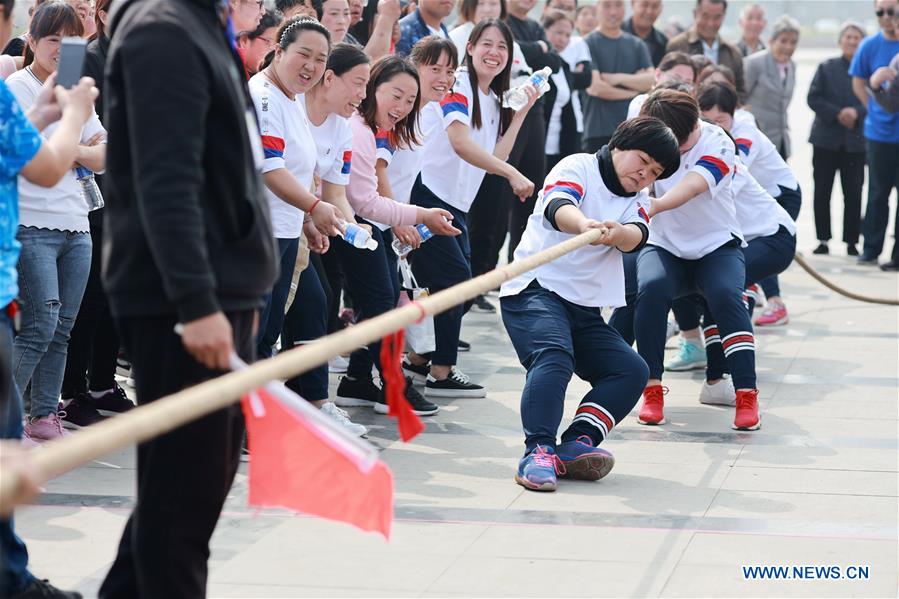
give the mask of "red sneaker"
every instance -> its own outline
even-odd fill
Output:
[[[757,430],[760,428],[760,418],[758,408],[758,389],[750,390],[736,390],[736,410],[733,429],[746,431]]]
[[[665,420],[663,412],[664,404],[664,396],[669,390],[661,385],[655,385],[644,389],[643,395],[643,403],[638,416],[638,422],[647,425],[657,425],[664,424]]]

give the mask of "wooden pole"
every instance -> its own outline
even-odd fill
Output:
[[[248,368],[223,375],[90,426],[66,437],[46,443],[39,451],[28,452],[38,481],[46,481],[114,451],[155,438],[187,423],[233,404],[247,393],[273,380],[286,380],[327,363],[330,358],[357,349],[418,321],[425,315],[438,314],[498,287],[504,282],[600,239],[603,231],[596,229],[576,236],[525,259],[502,267],[407,305],[297,348],[283,352],[271,359],[259,361]],[[6,468],[0,472],[0,513],[9,508],[20,484],[19,473]]]

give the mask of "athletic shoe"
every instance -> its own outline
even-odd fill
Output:
[[[83,394],[80,394],[67,403],[59,413],[62,424],[65,428],[76,429],[81,428],[101,421],[106,418],[100,414],[97,409]]]
[[[556,454],[566,469],[560,476],[566,478],[595,481],[605,477],[613,468],[615,460],[610,452],[593,446],[592,438],[586,435],[582,435],[575,440],[559,444],[556,449]]]
[[[859,265],[876,266],[878,263],[876,255],[874,257],[863,254],[858,257],[857,262]]]
[[[82,599],[82,594],[75,591],[64,591],[57,588],[50,584],[48,580],[44,579],[42,580],[34,579],[32,583],[22,591],[12,596],[11,599]]]
[[[35,448],[40,446],[40,444],[29,436],[27,430],[24,430],[21,437],[20,442],[22,448],[27,450]]]
[[[244,433],[241,446],[240,461],[246,463],[250,461],[250,454],[248,446],[248,437],[246,433]]]
[[[704,369],[707,365],[706,351],[699,340],[695,342],[682,338],[680,342],[679,351],[677,355],[665,364],[665,370],[677,372],[687,371],[695,369]]]
[[[667,323],[666,337],[666,341],[670,339],[676,335],[680,332],[679,326],[675,320],[669,320]]]
[[[758,408],[758,389],[751,390],[740,390],[736,392],[736,409],[733,429],[746,431],[757,430],[760,428],[760,418]]]
[[[130,377],[131,373],[131,363],[119,354],[116,361],[116,374],[123,377]]]
[[[660,425],[665,423],[664,412],[664,395],[669,390],[661,385],[655,385],[644,389],[643,395],[643,402],[638,417],[638,423],[648,425]]]
[[[349,417],[348,413],[340,408],[334,402],[325,402],[320,411],[330,417],[354,436],[363,436],[367,434],[368,430],[364,425],[352,422]]]
[[[416,365],[409,361],[407,357],[404,357],[402,361],[402,368],[404,375],[408,377],[413,383],[420,384],[424,384],[426,381],[430,371],[430,366],[428,362],[422,365]]]
[[[818,255],[825,255],[829,254],[829,249],[828,245],[826,241],[821,241],[818,246],[814,249],[812,253]]]
[[[412,384],[411,377],[406,377],[405,397],[411,406],[414,413],[420,416],[430,416],[436,414],[439,410],[438,406],[428,401],[416,390]],[[386,400],[382,396],[382,400],[374,406],[374,410],[378,413],[383,414],[387,414],[389,410]]]
[[[371,379],[357,380],[345,376],[340,379],[335,400],[336,406],[345,407],[372,407],[377,404],[382,394],[382,390]]]
[[[708,405],[736,406],[736,394],[733,383],[728,375],[724,375],[724,378],[714,385],[709,385],[707,381],[703,382],[699,399],[700,403]]]
[[[468,342],[461,340],[458,341],[457,351],[460,352],[469,352],[471,348],[470,342],[469,344]]]
[[[126,412],[134,408],[135,404],[127,396],[124,390],[116,384],[113,389],[97,397],[89,394],[85,396],[86,401],[93,405],[101,415],[108,416]]]
[[[775,304],[769,303],[763,312],[755,320],[755,326],[775,326],[784,325],[789,322],[789,316],[785,305],[781,304]]]
[[[496,313],[496,309],[494,305],[488,301],[484,295],[480,295],[475,298],[472,306],[470,311],[492,314]]]
[[[858,248],[857,250],[856,244],[848,243],[847,244],[847,255],[855,257],[859,255]]]
[[[70,435],[70,433],[63,429],[62,423],[59,417],[64,415],[64,411],[59,413],[52,413],[44,417],[35,419],[29,419],[25,426],[25,433],[34,441],[39,442],[48,441]]]
[[[557,487],[557,473],[565,474],[565,467],[551,447],[538,446],[520,461],[518,471],[515,476],[515,481],[520,485],[530,490],[539,491],[555,491]]]
[[[486,392],[485,387],[472,383],[469,377],[453,366],[447,379],[437,380],[429,374],[427,377],[425,387],[425,396],[430,397],[455,398],[481,398],[486,397]]]
[[[895,260],[891,260],[887,262],[880,265],[880,270],[885,271],[899,271],[899,261]]]
[[[346,374],[349,363],[349,359],[339,355],[330,359],[328,363],[329,367],[329,373],[336,374]]]

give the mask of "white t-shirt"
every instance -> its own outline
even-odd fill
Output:
[[[628,107],[627,118],[628,120],[639,116],[640,112],[645,101],[649,94],[644,93],[636,96],[631,100]]]
[[[340,116],[335,113],[331,113],[320,126],[316,126],[309,120],[309,125],[317,150],[315,173],[324,181],[339,185],[348,185],[350,176],[352,155],[352,142],[353,136],[349,120]],[[302,99],[301,105],[307,115],[305,94],[297,97]]]
[[[606,186],[600,174],[597,155],[581,153],[563,158],[549,173],[543,189],[539,192],[535,206],[514,256],[516,262],[571,238],[571,234],[555,230],[544,216],[546,205],[555,198],[562,198],[573,201],[587,218],[599,221],[611,220],[623,223],[648,223],[647,212],[650,204],[645,190],[632,197],[615,196]],[[616,307],[625,305],[624,271],[621,251],[614,247],[587,245],[502,284],[499,297],[517,295],[535,279],[541,286],[576,304],[589,307]]]
[[[89,233],[88,206],[82,196],[79,182],[74,169],[67,172],[55,186],[48,188],[32,183],[22,176],[18,176],[19,210],[19,222],[21,226],[82,233]],[[34,104],[43,85],[28,67],[12,74],[5,81],[21,107],[26,110]],[[80,143],[84,144],[97,133],[106,133],[97,116],[94,112],[82,129]],[[47,143],[57,128],[59,123],[53,123],[41,132],[42,143]]]
[[[750,173],[738,155],[735,161],[735,173],[732,185],[738,222],[741,227],[744,238],[747,242],[759,237],[764,237],[775,234],[778,230],[779,226],[783,225],[792,235],[796,235],[796,225],[790,216],[758,182]]]
[[[735,149],[732,139],[718,126],[700,120],[701,134],[695,146],[681,157],[679,170],[669,178],[656,181],[655,186],[656,197],[660,197],[680,182],[687,173],[697,173],[707,181],[708,189],[679,207],[659,214],[652,218],[648,243],[662,248],[681,258],[695,261],[735,238],[743,239],[741,228],[737,219],[732,186],[734,169]]]
[[[442,127],[424,149],[421,174],[423,184],[441,200],[465,213],[470,209],[486,171],[470,164],[457,155],[450,142],[446,129],[455,122],[460,122],[467,127],[472,140],[485,151],[492,154],[498,138],[500,125],[500,104],[492,89],[487,95],[477,89],[482,127],[476,129],[471,126],[471,112],[473,105],[473,92],[470,85],[467,68],[458,69],[453,91],[440,102]]]
[[[259,73],[251,78],[248,85],[255,107],[260,129],[265,159],[263,167],[263,173],[285,168],[303,188],[310,189],[316,162],[312,149],[314,142],[303,103],[287,97],[264,73]],[[274,237],[284,239],[296,239],[302,234],[303,210],[287,203],[265,187],[272,220]]]
[[[465,62],[466,50],[467,45],[471,32],[474,27],[474,23],[462,23],[449,32],[449,39],[453,42],[456,47],[458,52],[459,64],[464,66]],[[511,75],[513,79],[522,72],[530,73],[531,69],[527,63],[522,52],[517,42],[513,42],[513,47]]]
[[[550,76],[557,87],[557,92],[547,129],[545,152],[549,155],[560,154],[560,138],[562,127],[561,120],[562,110],[572,97],[572,93],[569,86],[564,72],[560,69],[560,71]]]
[[[731,133],[735,139],[741,159],[755,179],[762,184],[766,191],[775,198],[782,193],[779,186],[789,189],[797,189],[799,184],[792,171],[780,155],[772,142],[757,127],[754,120],[740,119],[735,118]]]
[[[411,148],[401,148],[392,152],[388,149],[378,149],[378,158],[388,163],[387,173],[388,178],[395,201],[408,204],[413,185],[420,172],[426,148],[436,135],[440,135],[443,115],[440,103],[435,101],[429,103],[422,107],[419,116],[419,130],[418,139],[422,145]]]

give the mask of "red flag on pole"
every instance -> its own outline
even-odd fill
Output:
[[[304,513],[351,524],[366,531],[376,531],[389,538],[393,512],[393,480],[391,471],[379,458],[376,449],[333,425],[320,411],[279,383],[273,383],[241,399],[247,425],[248,443],[251,459],[249,466],[249,504],[262,507],[284,507]]]

